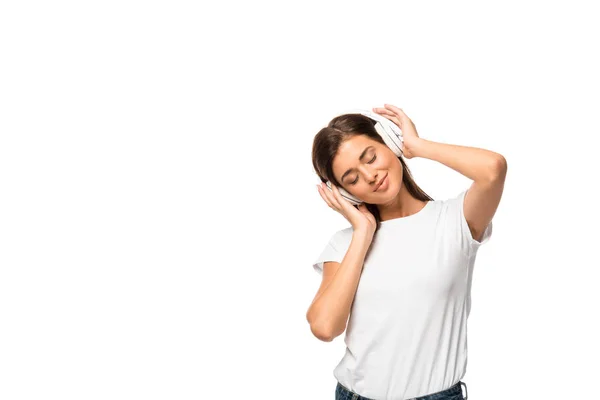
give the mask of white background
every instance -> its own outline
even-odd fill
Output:
[[[335,378],[332,373],[344,351],[343,335],[328,344],[312,336],[305,315],[321,281],[311,265],[334,232],[350,224],[320,199],[311,162],[312,137],[341,109],[381,107],[386,102],[403,108],[426,140],[485,148],[505,155],[509,169],[491,240],[478,253],[473,282],[466,381],[470,400],[572,398],[597,392],[599,344],[598,180],[599,26],[593,2],[343,2],[311,3],[131,1],[55,2],[6,1],[0,10],[0,399],[334,399]],[[419,185],[435,199],[449,198],[469,187],[471,180],[435,161],[415,158],[407,161]]]

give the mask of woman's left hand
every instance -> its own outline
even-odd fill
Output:
[[[403,147],[402,153],[405,158],[410,159],[415,156],[414,150],[421,139],[418,135],[416,127],[410,118],[404,113],[402,109],[392,105],[384,104],[384,108],[373,108],[374,112],[385,117],[395,123],[402,131]]]

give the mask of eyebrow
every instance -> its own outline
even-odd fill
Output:
[[[363,158],[369,149],[374,148],[374,146],[367,146],[360,155],[359,157],[359,161],[362,161]],[[343,181],[346,176],[354,170],[356,169],[354,168],[350,168],[343,174],[340,180],[341,181]]]

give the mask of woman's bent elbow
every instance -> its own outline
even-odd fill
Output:
[[[334,339],[334,335],[332,335],[331,332],[326,331],[328,330],[321,329],[317,326],[315,324],[311,324],[310,327],[311,331],[315,337],[322,341],[326,342],[330,342]]]

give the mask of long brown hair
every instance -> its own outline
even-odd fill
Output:
[[[312,159],[313,167],[322,182],[329,181],[339,187],[343,187],[334,176],[332,166],[334,158],[343,142],[351,137],[358,135],[364,135],[382,144],[386,145],[384,141],[377,131],[374,126],[376,121],[368,117],[361,114],[343,114],[332,119],[326,127],[321,129],[314,137],[312,151]],[[414,180],[411,173],[402,156],[398,157],[402,165],[403,171],[403,184],[412,197],[422,201],[434,200],[420,188]],[[380,228],[381,219],[377,206],[373,204],[365,203],[368,210],[374,215],[377,224],[376,231]]]

